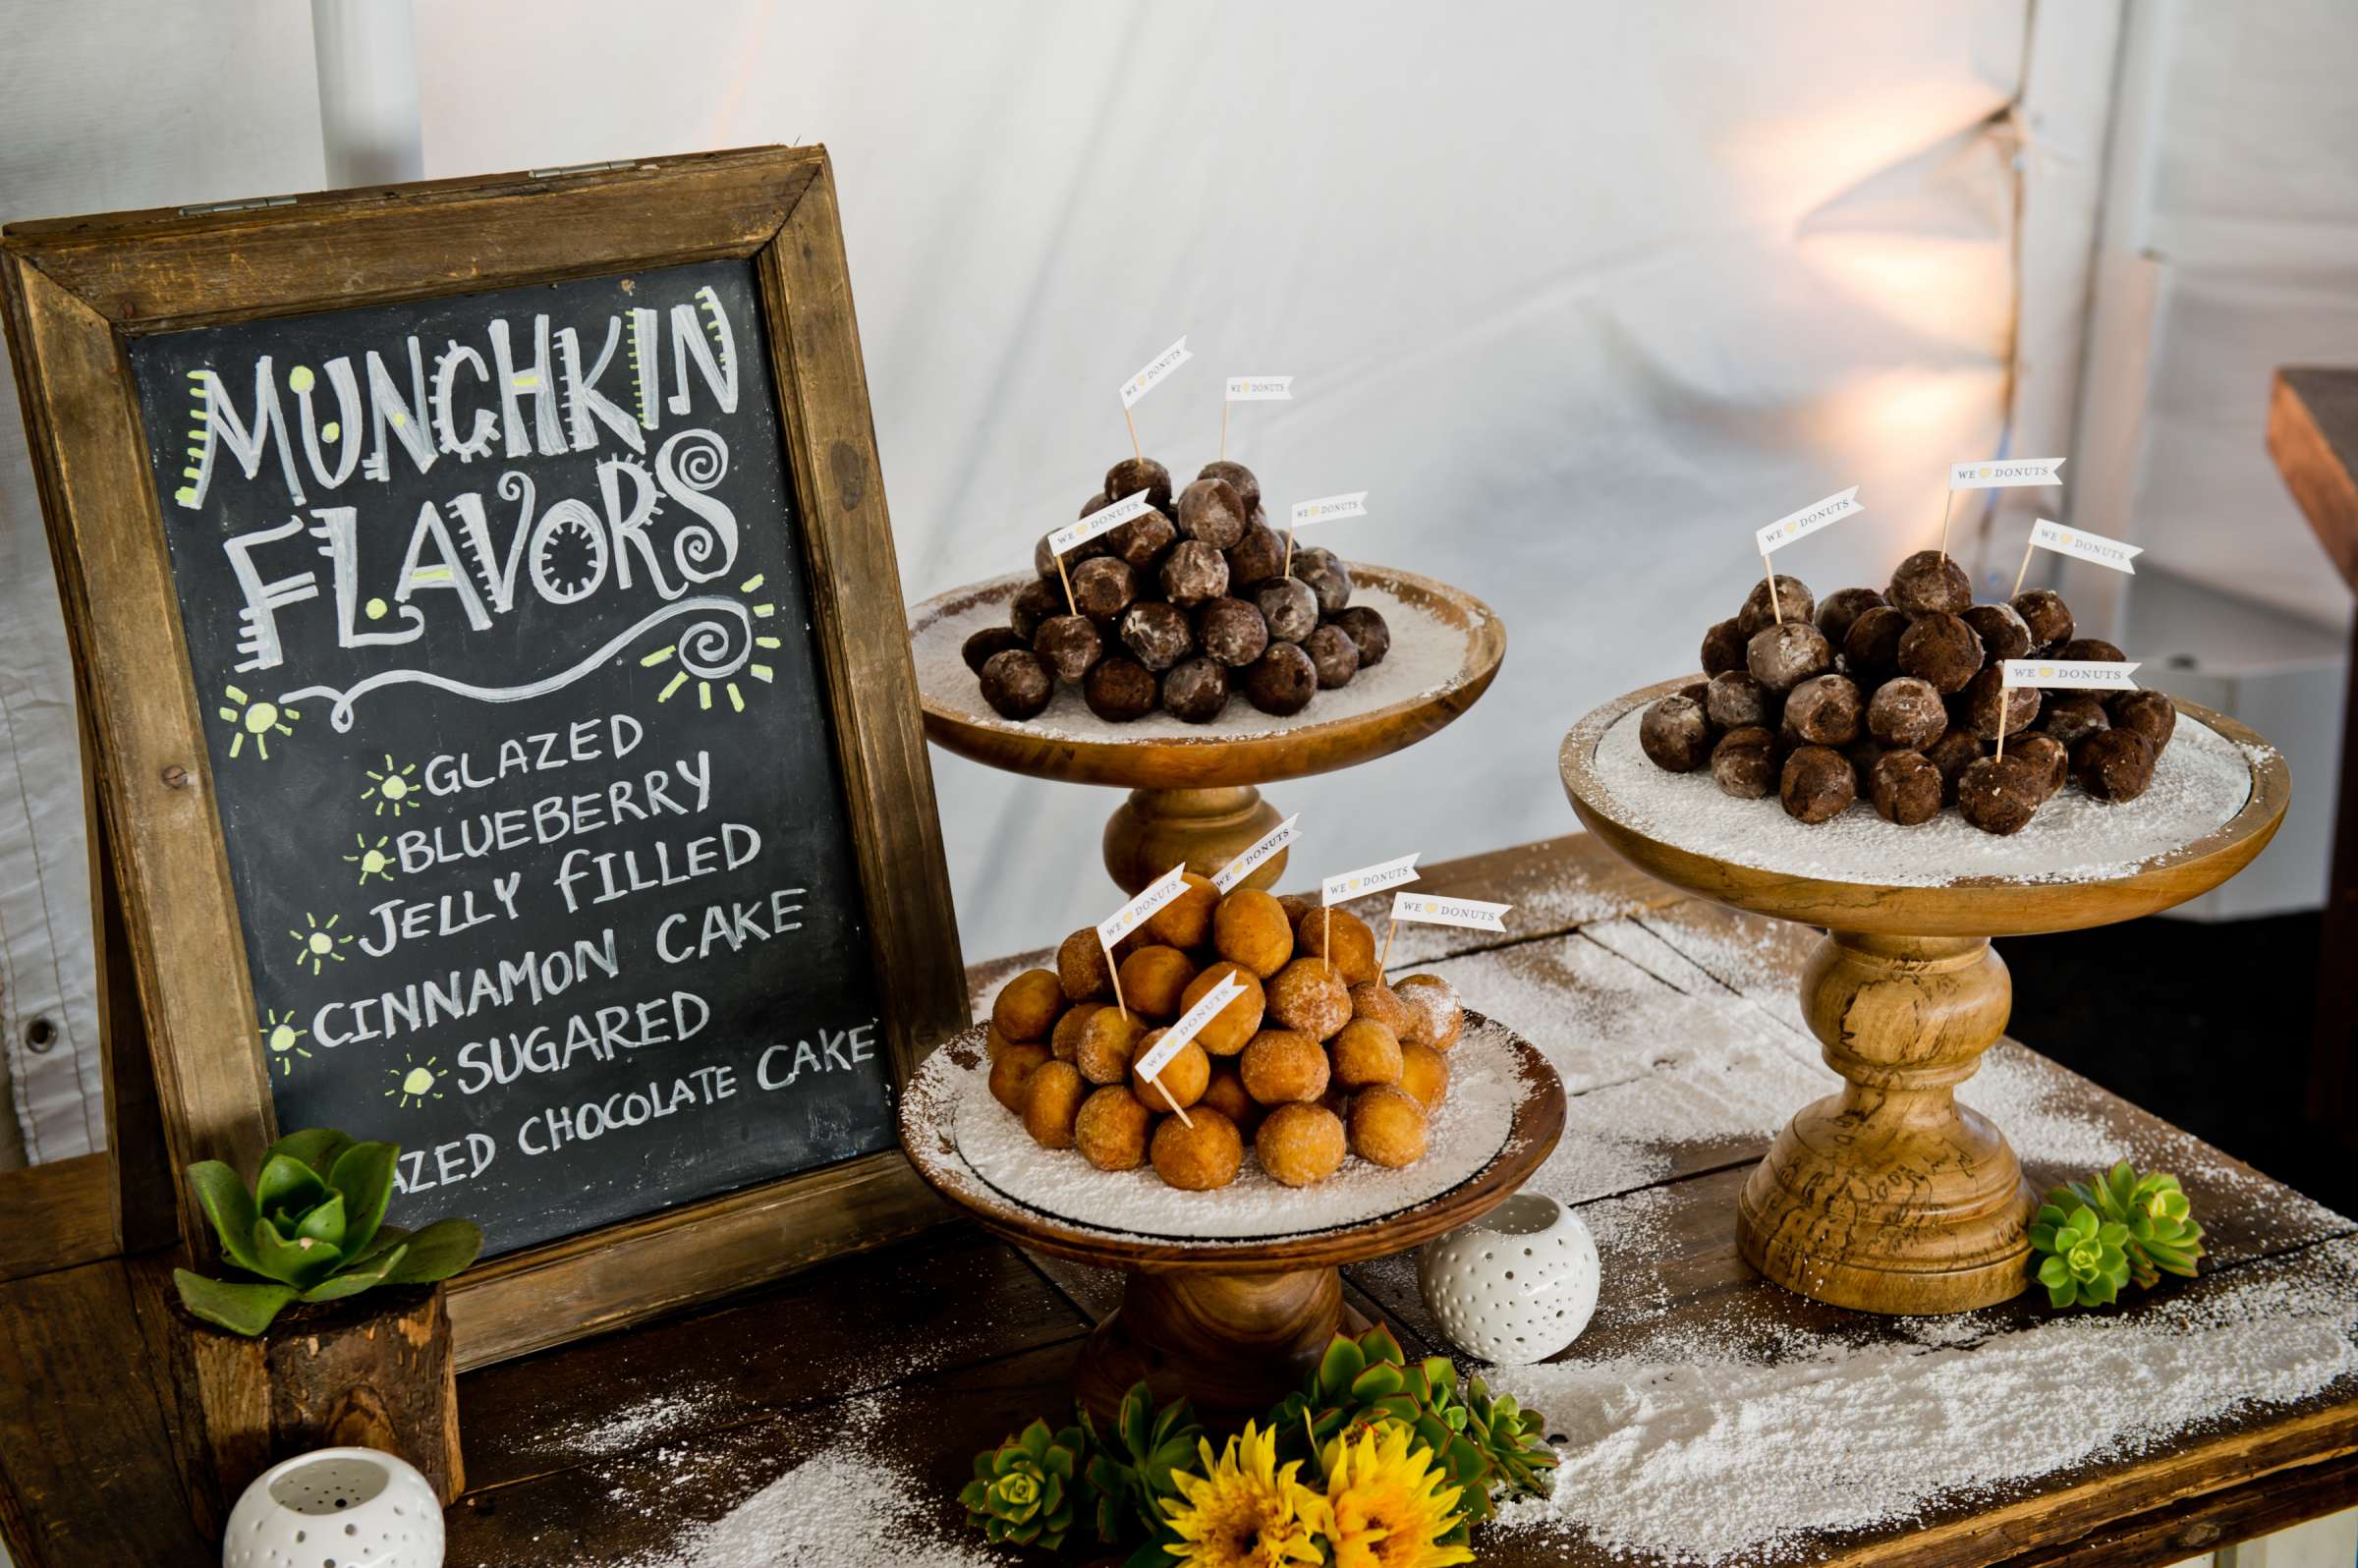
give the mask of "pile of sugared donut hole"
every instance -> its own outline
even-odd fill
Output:
[[[1444,978],[1423,974],[1387,985],[1377,967],[1376,937],[1366,923],[1344,911],[1246,888],[1221,896],[1207,879],[1188,872],[1185,892],[1115,948],[1120,985],[1094,929],[1075,931],[1058,948],[1055,968],[1019,973],[997,993],[987,1034],[990,1092],[1045,1148],[1072,1149],[1100,1170],[1125,1171],[1149,1162],[1171,1187],[1194,1191],[1218,1189],[1236,1179],[1249,1148],[1271,1178],[1303,1188],[1330,1178],[1351,1154],[1385,1168],[1411,1166],[1428,1150],[1430,1117],[1448,1092],[1450,1052],[1464,1026],[1454,986]],[[1133,1069],[1174,1021],[1232,975],[1244,988],[1150,1081]]]
[[[1993,834],[2017,833],[2068,780],[2097,801],[2125,804],[2144,792],[2174,730],[2175,707],[2161,692],[2006,688],[1999,665],[2037,655],[2071,661],[2122,661],[2123,651],[2106,641],[2075,638],[2072,611],[2051,589],[2025,591],[2006,603],[1974,604],[1964,570],[1938,551],[1921,551],[1904,560],[1883,591],[1848,587],[1818,602],[1801,580],[1783,575],[1757,584],[1736,616],[1708,629],[1701,650],[1706,679],[1656,700],[1641,718],[1640,745],[1657,766],[1679,773],[1707,767],[1725,794],[1744,799],[1776,795],[1787,813],[1808,824],[1828,821],[1862,799],[1888,822],[1917,826],[1952,806],[1975,827]]]

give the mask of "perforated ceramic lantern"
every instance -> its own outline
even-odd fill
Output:
[[[1521,1365],[1543,1361],[1570,1344],[1585,1328],[1596,1307],[1600,1276],[1598,1250],[1585,1223],[1556,1200],[1528,1192],[1510,1197],[1485,1216],[1444,1235],[1425,1247],[1419,1267],[1423,1299],[1451,1341],[1469,1354],[1498,1365]]]
[[[223,1568],[441,1568],[445,1558],[442,1512],[431,1485],[418,1470],[397,1457],[362,1447],[320,1449],[280,1463],[263,1474],[242,1495],[231,1514],[223,1541]]]

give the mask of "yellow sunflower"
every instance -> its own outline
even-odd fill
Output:
[[[1333,1568],[1442,1568],[1475,1560],[1465,1545],[1440,1543],[1459,1522],[1455,1510],[1463,1488],[1441,1486],[1446,1476],[1432,1468],[1431,1451],[1412,1445],[1412,1430],[1396,1422],[1360,1429],[1355,1448],[1348,1433],[1331,1444],[1324,1455],[1327,1483],[1325,1534],[1333,1549]]]
[[[1314,1538],[1324,1521],[1325,1505],[1318,1492],[1296,1481],[1301,1462],[1275,1466],[1274,1435],[1248,1423],[1241,1440],[1232,1436],[1216,1460],[1207,1440],[1198,1441],[1204,1475],[1175,1473],[1172,1478],[1183,1498],[1161,1500],[1174,1532],[1183,1539],[1164,1549],[1192,1568],[1281,1568],[1292,1563],[1318,1563],[1319,1555]]]

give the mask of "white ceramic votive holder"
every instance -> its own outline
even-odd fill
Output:
[[[1596,1307],[1600,1275],[1599,1253],[1585,1222],[1554,1199],[1525,1192],[1509,1197],[1486,1215],[1437,1238],[1424,1248],[1419,1272],[1422,1297],[1449,1339],[1468,1354],[1497,1365],[1524,1365],[1544,1361],[1569,1345],[1584,1330]]]
[[[417,1469],[395,1456],[366,1448],[341,1447],[313,1451],[280,1463],[264,1473],[242,1495],[232,1511],[223,1540],[222,1568],[443,1568],[445,1542],[441,1508],[428,1482]]]

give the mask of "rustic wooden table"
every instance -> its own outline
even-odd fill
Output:
[[[1066,1402],[1083,1338],[1120,1292],[1114,1273],[1023,1253],[956,1222],[916,1241],[837,1260],[717,1309],[474,1372],[461,1382],[470,1494],[448,1512],[451,1563],[461,1568],[799,1562],[795,1541],[819,1545],[811,1561],[990,1561],[950,1499],[975,1450]],[[1955,1318],[1881,1318],[1822,1306],[1764,1283],[1737,1257],[1734,1201],[1745,1177],[1795,1104],[1833,1086],[1797,1015],[1793,980],[1812,933],[1682,896],[1632,871],[1582,835],[1432,868],[1428,887],[1516,904],[1509,939],[1426,925],[1402,930],[1394,969],[1455,974],[1472,1003],[1495,1011],[1550,1053],[1573,1097],[1563,1146],[1533,1185],[1578,1203],[1600,1238],[1605,1278],[1595,1322],[1562,1360],[1629,1368],[1632,1381],[1735,1350],[1766,1366],[1820,1357],[1938,1358],[1947,1398],[1985,1356],[2020,1365],[2023,1332],[2060,1361],[2105,1354],[2082,1320],[2050,1314],[2036,1295]],[[2358,1501],[2358,1373],[2286,1403],[2206,1408],[2192,1382],[2223,1375],[2197,1355],[2123,1374],[2123,1390],[2163,1424],[2048,1473],[1905,1501],[1885,1523],[1769,1540],[1745,1561],[1930,1565],[2164,1564]],[[2003,1108],[2041,1190],[2115,1150],[2183,1174],[2211,1230],[2203,1279],[2151,1292],[2118,1316],[2236,1325],[2295,1280],[2358,1278],[2358,1227],[2008,1039],[1959,1094]],[[1731,1446],[1732,1466],[1795,1469],[1853,1496],[1888,1484],[1890,1454],[1857,1454],[1837,1404],[1806,1445]],[[1638,1563],[1650,1556],[1574,1525],[1486,1533],[1485,1564]],[[1441,1348],[1404,1257],[1346,1270],[1354,1306],[1389,1318],[1412,1348]],[[1723,1371],[1653,1390],[1656,1420],[1705,1428],[1730,1419]],[[2044,1394],[2002,1419],[2069,1428],[2090,1418]],[[2327,1313],[2330,1349],[2350,1366],[2358,1298]],[[1600,1421],[1594,1398],[1547,1411],[1553,1432]],[[1939,1465],[1944,1419],[1967,1430],[1962,1412],[1924,1425],[1923,1469]],[[1740,1501],[1753,1479],[1724,1472],[1692,1483]],[[977,968],[978,995],[1025,961]]]

